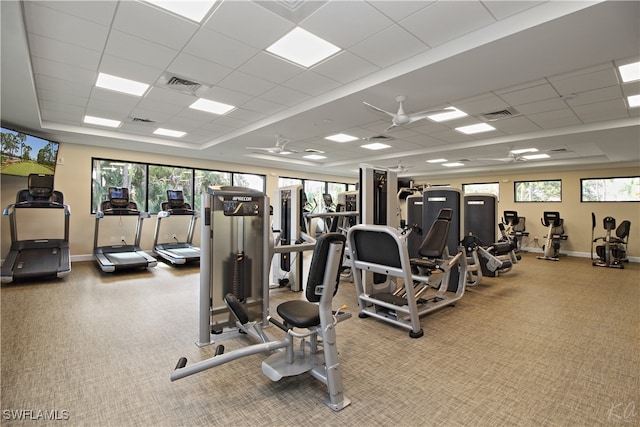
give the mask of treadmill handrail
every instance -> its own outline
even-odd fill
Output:
[[[13,211],[17,208],[21,209],[26,208],[39,209],[37,208],[56,209],[64,209],[65,216],[70,216],[71,213],[69,205],[57,203],[57,202],[21,202],[8,205],[3,211],[3,216],[7,216]]]

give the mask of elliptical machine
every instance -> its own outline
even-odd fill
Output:
[[[563,220],[560,216],[559,212],[549,211],[545,211],[541,220],[543,226],[547,227],[546,243],[543,246],[544,256],[539,256],[536,258],[547,260],[558,261],[559,259],[560,242],[567,239],[569,237],[564,234]]]
[[[628,262],[626,251],[630,229],[631,222],[627,220],[622,221],[616,229],[616,222],[615,218],[608,216],[603,219],[603,227],[606,231],[606,235],[602,237],[594,238],[594,232],[596,225],[596,216],[592,211],[592,240],[591,257],[593,266],[617,268],[624,269],[624,262]],[[595,247],[598,259],[594,261],[593,252],[593,243],[597,243],[600,239],[604,243]],[[615,228],[615,236],[612,236],[612,232]]]

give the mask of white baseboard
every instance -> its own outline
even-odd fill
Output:
[[[592,254],[591,253],[572,251],[562,251],[561,249],[560,253],[561,257],[563,255],[575,257],[586,258],[591,258]],[[523,252],[527,252],[538,253],[543,254],[543,250],[540,248],[523,248]],[[636,263],[640,263],[640,257],[628,257],[629,261]]]

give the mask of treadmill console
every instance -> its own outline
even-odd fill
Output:
[[[171,208],[180,208],[184,206],[184,199],[183,192],[180,190],[167,190],[167,196],[169,204]]]
[[[28,189],[29,195],[36,199],[45,198],[49,198],[53,194],[54,182],[54,175],[36,174],[30,174],[28,178]]]
[[[112,206],[116,208],[119,207],[126,207],[129,203],[129,197],[128,188],[118,187],[109,187],[109,201]]]

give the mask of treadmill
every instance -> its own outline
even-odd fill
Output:
[[[189,204],[185,202],[182,190],[167,190],[167,197],[168,201],[162,203],[162,211],[158,213],[154,236],[154,253],[158,256],[174,265],[180,265],[200,260],[200,248],[192,245],[194,231],[198,216]],[[170,234],[175,241],[163,243],[158,243],[161,227],[162,220],[173,216],[191,216],[189,223],[186,238],[186,240],[182,242],[178,240],[175,234]]]
[[[61,278],[69,274],[71,270],[69,239],[69,223],[70,209],[64,202],[63,194],[59,191],[54,191],[54,175],[30,174],[28,178],[28,189],[22,190],[17,193],[15,204],[11,204],[4,210],[3,215],[9,215],[11,239],[11,245],[10,250],[1,269],[1,283],[9,283],[15,281],[39,278]],[[62,238],[43,238],[18,240],[18,222],[17,218],[19,210],[27,215],[27,209],[31,219],[53,213],[52,210],[62,210],[64,215],[64,234]]]
[[[96,213],[94,240],[94,257],[102,271],[110,273],[119,270],[153,267],[157,265],[157,260],[140,249],[141,232],[143,220],[149,217],[149,213],[139,211],[136,203],[129,200],[129,193],[127,188],[119,187],[109,187],[109,200],[102,202],[100,211]],[[122,223],[122,216],[137,216],[134,244],[128,244],[122,239],[121,244],[105,246],[98,246],[100,222],[108,217],[115,217]]]

